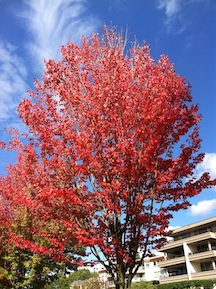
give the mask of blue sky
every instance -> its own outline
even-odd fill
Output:
[[[157,60],[162,53],[168,55],[177,72],[188,79],[192,86],[192,94],[194,103],[198,103],[200,107],[200,112],[203,116],[201,124],[202,152],[207,153],[204,161],[197,169],[197,174],[207,169],[212,176],[216,178],[216,137],[215,133],[216,119],[216,8],[216,0],[79,0],[0,0],[0,124],[1,138],[6,140],[5,129],[8,125],[21,129],[23,126],[16,113],[16,107],[23,97],[27,97],[26,90],[33,87],[33,77],[40,77],[43,70],[43,59],[58,58],[61,45],[66,44],[69,39],[79,44],[81,35],[90,36],[95,32],[101,32],[104,24],[114,24],[120,29],[128,29],[130,41],[136,38],[139,43],[146,41],[151,47],[152,56]],[[192,207],[186,211],[177,213],[171,221],[171,226],[181,226],[216,215],[216,189],[209,189],[192,199]],[[4,173],[3,168],[6,163],[13,161],[13,157],[1,152],[1,172]]]

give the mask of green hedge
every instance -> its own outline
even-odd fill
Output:
[[[191,288],[195,289],[199,289],[202,287],[205,289],[213,289],[216,284],[216,279],[210,279],[208,280],[191,280],[187,281],[177,282],[162,284],[157,285],[157,288],[160,289],[187,289]]]
[[[157,284],[160,282],[156,281],[141,281],[139,282],[132,282],[131,287],[131,289],[157,289],[156,285],[153,284]]]

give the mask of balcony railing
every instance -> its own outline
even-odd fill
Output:
[[[105,288],[114,288],[115,286],[114,281],[107,281],[105,284]]]
[[[216,250],[211,250],[209,251],[210,250],[202,252],[197,252],[189,255],[189,261],[195,261],[205,259],[212,258],[216,257]]]
[[[178,257],[170,259],[165,260],[158,262],[158,266],[161,268],[163,268],[171,266],[178,264],[186,263],[185,262],[185,258],[183,255],[182,257]]]
[[[216,234],[213,232],[206,232],[201,234],[190,236],[190,237],[178,240],[167,243],[164,247],[163,247],[158,251],[166,251],[170,249],[179,247],[183,245],[183,243],[191,244],[194,243],[204,240],[212,239],[216,239]]]
[[[216,268],[215,270],[203,271],[198,272],[194,273],[191,273],[192,280],[193,278],[195,281],[195,279],[199,280],[204,279],[211,279],[215,278],[216,274]]]
[[[180,274],[182,275],[178,275],[168,276],[170,277],[166,276],[162,277],[161,275],[160,284],[175,282],[185,281],[188,280],[188,275],[186,274]]]

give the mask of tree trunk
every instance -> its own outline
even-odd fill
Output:
[[[115,282],[114,280],[115,286],[115,288],[118,289],[126,289],[126,285],[125,274],[121,273],[123,272],[118,272],[117,275]]]
[[[132,288],[131,287],[132,278],[131,274],[128,274],[126,287],[128,289]]]
[[[116,281],[115,284],[115,288],[118,289],[126,289],[126,282],[124,282]]]
[[[115,288],[118,289],[130,289],[131,287],[131,283],[132,279],[130,275],[128,276],[126,277],[128,278],[122,277],[124,278],[120,278],[118,275],[117,277],[115,281],[114,280],[115,286]]]

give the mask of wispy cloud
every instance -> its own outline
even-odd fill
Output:
[[[95,30],[99,23],[99,20],[86,13],[87,5],[86,0],[39,0],[35,1],[35,0],[30,1],[26,0],[26,10],[23,15],[26,19],[28,23],[29,31],[32,37],[31,41],[28,45],[29,50],[34,57],[36,56],[36,61],[42,63],[43,59],[55,59],[59,57],[61,45],[67,44],[69,39],[76,43],[80,41],[80,36],[83,35],[88,36]]]
[[[165,16],[164,24],[168,33],[181,34],[185,29],[185,27],[186,23],[182,21],[178,21],[181,19],[182,15],[182,1],[178,0],[158,0],[158,4],[157,8],[165,11]]]
[[[1,125],[10,118],[11,122],[17,117],[16,112],[16,107],[22,98],[26,96],[27,85],[26,82],[27,72],[26,67],[22,58],[18,57],[16,52],[17,48],[9,43],[5,42],[0,42],[0,88],[1,86],[0,93],[0,115]]]
[[[216,199],[211,199],[213,200],[205,200],[198,202],[195,206],[195,204],[192,205],[189,210],[189,214],[193,216],[206,216],[212,214],[215,210],[216,212]]]
[[[40,76],[43,69],[43,59],[55,59],[59,57],[61,45],[67,44],[68,40],[79,43],[81,35],[88,36],[94,32],[99,24],[100,21],[88,14],[86,0],[24,0],[25,5],[21,5],[19,10],[13,11],[15,17],[19,17],[23,22],[20,21],[28,31],[28,35],[20,45],[24,43],[24,47],[16,47],[8,42],[0,42],[0,95],[0,115],[1,127],[5,127],[5,125],[10,118],[10,125],[16,126],[20,125],[16,112],[16,108],[23,97],[26,97],[26,91],[32,85],[33,80],[29,83],[29,73],[32,68],[34,69],[33,74],[39,73]],[[23,49],[24,54],[28,49],[28,64],[23,54],[19,53]]]
[[[158,3],[159,1],[158,5],[158,9],[165,9],[165,13],[168,18],[173,17],[176,13],[180,11],[181,7],[180,6],[180,1],[178,0],[159,0]]]
[[[203,2],[203,4],[208,5],[210,1],[208,0],[189,0],[185,1],[179,0],[157,0],[157,8],[165,11],[165,18],[164,23],[166,27],[168,33],[181,34],[186,28],[189,24],[190,23],[190,19],[186,16],[186,6],[193,5]]]

